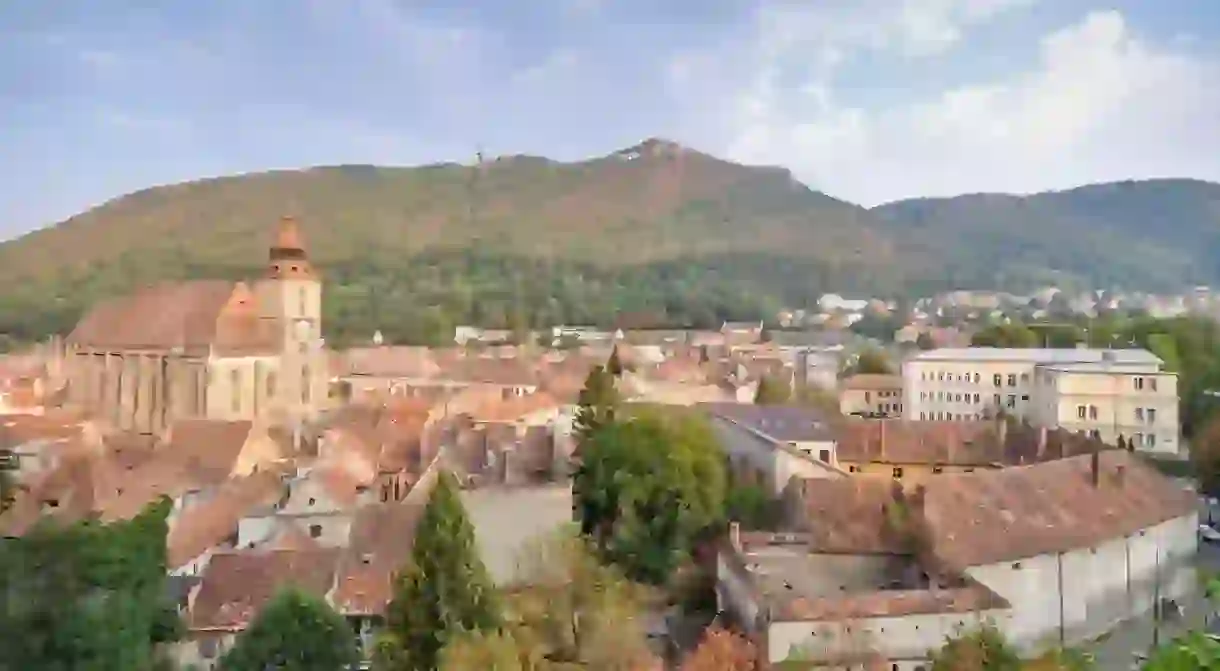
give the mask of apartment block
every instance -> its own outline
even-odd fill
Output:
[[[1028,420],[1034,426],[1056,427],[1093,434],[1112,444],[1121,436],[1142,450],[1170,453],[1179,451],[1177,375],[1163,370],[1163,361],[1146,350],[955,348],[923,352],[903,362],[904,416],[911,420],[962,421],[991,417],[1000,412]]]

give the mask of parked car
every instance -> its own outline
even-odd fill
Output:
[[[1214,543],[1220,542],[1220,531],[1218,531],[1214,528],[1205,524],[1201,524],[1199,527],[1199,536],[1204,541]]]

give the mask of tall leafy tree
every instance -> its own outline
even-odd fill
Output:
[[[591,536],[602,555],[620,565],[631,579],[657,584],[665,581],[689,551],[697,535],[723,520],[726,481],[724,460],[713,432],[703,418],[690,412],[667,416],[654,410],[642,411],[630,420],[606,425],[596,432],[585,446],[577,476],[580,485],[575,491],[577,511],[583,532]]]
[[[853,366],[852,372],[856,374],[891,374],[895,371],[888,357],[879,349],[873,347],[869,347],[860,351]]]
[[[0,652],[0,669],[135,671],[151,669],[156,661],[156,645],[172,641],[181,633],[181,624],[172,608],[164,602],[166,521],[171,503],[163,498],[132,519],[105,525],[90,520],[66,525],[47,518],[21,537],[0,544]]]
[[[760,405],[780,405],[788,403],[791,399],[791,388],[782,381],[770,376],[762,376],[755,391],[754,403]]]
[[[279,671],[332,671],[348,668],[360,659],[351,626],[323,600],[289,587],[277,594],[263,609],[251,625],[238,637],[235,646],[220,660],[220,671],[262,671],[273,668]]]
[[[397,579],[395,593],[387,612],[387,629],[378,646],[377,659],[379,668],[396,671],[432,671],[437,668],[440,654],[449,641],[463,632],[495,630],[500,625],[501,617],[494,588],[476,547],[474,532],[459,497],[456,483],[449,473],[441,473],[418,526],[410,561]]]

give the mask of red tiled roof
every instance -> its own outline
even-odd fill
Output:
[[[220,553],[212,557],[202,577],[202,582],[188,618],[188,627],[193,630],[241,631],[245,629],[277,591],[289,585],[323,598],[333,584],[339,551],[332,549],[248,551]]]

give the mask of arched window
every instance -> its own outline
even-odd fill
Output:
[[[309,365],[307,364],[302,367],[301,378],[301,398],[302,404],[309,404],[311,401],[311,373]]]

